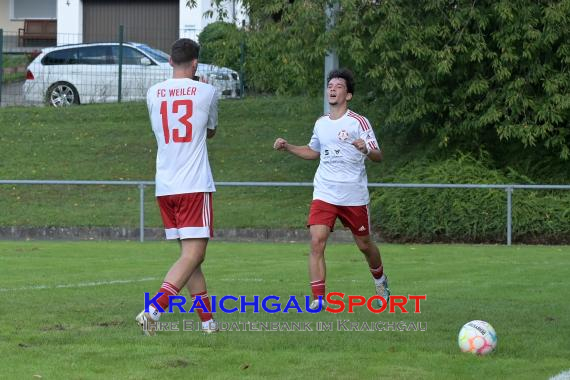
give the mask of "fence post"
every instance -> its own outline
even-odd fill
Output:
[[[242,21],[242,32],[242,37],[240,45],[240,98],[244,98],[245,80],[244,76],[245,74],[244,66],[245,64],[245,32],[243,32],[245,28],[245,21]]]
[[[324,63],[324,76],[323,81],[324,83],[322,92],[323,98],[323,114],[329,113],[330,106],[327,99],[326,93],[328,85],[327,80],[328,73],[332,70],[339,68],[339,58],[335,46],[329,46],[325,52]],[[325,29],[327,33],[328,33],[335,28],[336,21],[338,17],[340,6],[340,0],[333,0],[335,1],[325,3],[325,14],[326,18]]]
[[[122,95],[122,77],[123,55],[123,46],[124,30],[124,26],[120,24],[119,29],[119,60],[118,81],[118,103],[121,103]]]
[[[144,242],[144,228],[145,224],[144,217],[144,184],[139,184],[140,202],[140,218],[139,223],[140,229],[139,228],[140,243]]]
[[[0,28],[0,106],[2,103],[2,93],[1,89],[3,84],[3,37],[3,30],[4,29]]]
[[[512,199],[513,187],[508,187],[506,188],[507,196],[507,245],[511,247],[512,239]]]

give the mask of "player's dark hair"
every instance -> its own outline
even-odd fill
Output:
[[[190,39],[186,38],[181,38],[174,42],[171,49],[171,58],[173,63],[177,65],[188,63],[196,59],[198,59],[200,47],[198,43]]]
[[[355,86],[353,73],[350,70],[345,68],[340,68],[342,69],[337,69],[333,70],[328,74],[327,79],[327,84],[329,83],[331,79],[336,78],[340,78],[345,80],[346,82],[347,88],[347,92],[353,94],[354,96],[354,92]]]

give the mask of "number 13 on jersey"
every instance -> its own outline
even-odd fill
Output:
[[[172,103],[171,114],[177,114],[185,112],[178,120],[185,129],[183,136],[180,136],[180,128],[173,126],[172,129],[172,141],[175,143],[186,143],[192,141],[192,123],[188,120],[191,118],[193,110],[193,104],[192,100],[185,99],[187,100],[174,100]],[[169,144],[170,140],[170,131],[168,115],[169,115],[169,102],[163,101],[161,104],[160,111],[162,118],[162,125],[166,144]]]

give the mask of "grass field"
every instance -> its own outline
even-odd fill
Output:
[[[427,331],[399,331],[261,332],[227,331],[210,337],[198,332],[164,332],[152,338],[141,336],[133,318],[142,308],[144,291],[155,293],[166,270],[178,254],[175,243],[87,242],[1,242],[0,246],[0,296],[3,302],[0,314],[0,377],[8,379],[53,379],[234,378],[389,379],[545,379],[570,368],[570,328],[569,247],[516,247],[449,245],[384,245],[382,250],[393,293],[399,295],[427,295],[419,314],[373,314],[360,308],[354,313],[308,315],[304,313],[218,314],[217,319],[223,322],[310,322],[348,320],[358,322],[426,322]],[[210,295],[302,296],[308,294],[306,269],[307,246],[297,244],[234,244],[212,242],[203,268],[208,278]],[[353,245],[332,244],[327,251],[328,290],[368,296],[373,294],[372,282],[364,261]],[[457,332],[464,323],[474,319],[488,320],[495,328],[499,336],[498,350],[489,357],[477,357],[459,352],[456,341]],[[165,315],[164,321],[198,320],[194,314]]]
[[[24,54],[4,54],[2,57],[2,67],[5,69],[9,68],[24,67],[28,65],[29,61],[29,57]],[[24,72],[10,72],[4,71],[2,78],[2,82],[6,83],[18,80],[23,80],[26,76],[25,70]]]
[[[154,180],[156,142],[149,124],[146,106],[142,103],[119,104],[82,106],[65,109],[41,108],[16,108],[0,109],[0,123],[3,127],[0,137],[0,170],[2,179]],[[208,142],[215,181],[311,181],[317,163],[304,161],[275,152],[272,148],[273,141],[280,135],[289,136],[297,143],[306,143],[310,137],[314,120],[319,116],[319,102],[308,105],[305,98],[258,98],[239,101],[221,101],[219,130],[215,138]],[[0,226],[138,226],[138,192],[136,188],[100,186],[96,187],[60,186],[0,186],[0,208],[6,211],[0,214]],[[279,190],[279,202],[276,206],[275,189],[220,188],[215,200],[217,209],[224,208],[225,212],[216,216],[217,227],[302,227],[312,189]],[[147,227],[159,227],[161,223],[151,187],[147,191]],[[277,220],[265,211],[277,206],[283,211]],[[255,213],[250,206],[254,199],[257,205]]]
[[[18,107],[0,109],[0,174],[1,179],[83,180],[153,180],[156,150],[156,142],[150,127],[146,107],[143,103],[106,104],[88,105],[63,109]],[[215,138],[208,142],[213,173],[216,181],[272,181],[311,182],[319,162],[302,160],[273,150],[272,145],[276,137],[285,137],[295,144],[305,144],[309,141],[314,123],[322,111],[322,99],[298,97],[253,97],[238,101],[226,100],[220,102],[219,130]],[[0,186],[0,222],[0,226],[138,226],[138,191],[135,187],[83,186]],[[216,215],[216,227],[302,228],[312,195],[312,189],[256,188],[237,188],[219,187],[215,199],[216,209],[225,211]],[[386,141],[386,163],[369,165],[368,175],[371,182],[386,178],[414,153]],[[153,196],[154,188],[149,188],[146,193],[147,227],[160,227],[161,223]],[[278,218],[267,210],[280,210]],[[385,142],[378,129],[379,139]]]

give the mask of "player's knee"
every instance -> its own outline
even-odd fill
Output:
[[[182,251],[181,257],[185,258],[186,260],[190,260],[198,265],[200,265],[204,262],[205,258],[205,252],[187,251]]]
[[[326,244],[326,239],[318,236],[313,236],[311,239],[311,254],[314,255],[322,255],[324,252],[324,248]]]
[[[311,256],[315,257],[319,257],[324,255],[325,253],[325,246],[327,241],[323,239],[311,239]]]
[[[366,238],[357,238],[356,241],[357,246],[361,252],[366,254],[367,253],[371,251],[374,247],[374,242],[368,237],[364,237]]]
[[[324,256],[324,249],[311,249],[310,255],[312,259],[322,259]]]

